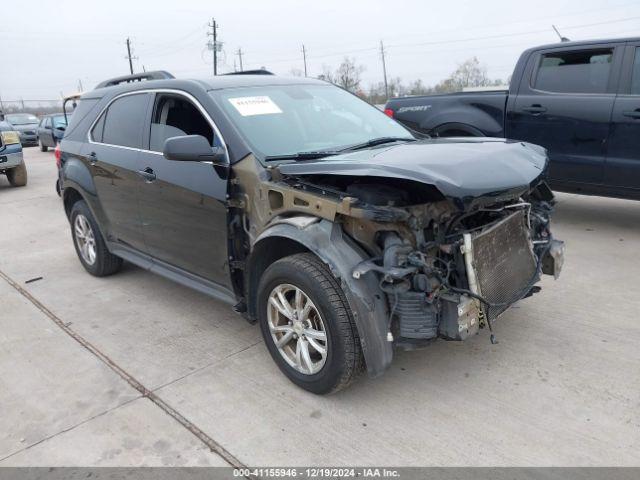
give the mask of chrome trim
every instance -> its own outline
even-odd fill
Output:
[[[229,161],[228,151],[225,140],[217,126],[207,111],[193,95],[181,90],[164,88],[158,89],[149,88],[151,89],[138,90],[131,92],[125,92],[114,97],[109,102],[99,113],[91,124],[87,132],[87,140],[89,144],[99,145],[120,148],[135,151],[154,154],[163,156],[163,153],[146,149],[96,142],[91,138],[91,132],[101,117],[114,101],[122,97],[139,94],[156,93],[170,93],[180,95],[186,98],[194,104],[212,127],[215,136],[219,138],[227,156],[227,160]]]

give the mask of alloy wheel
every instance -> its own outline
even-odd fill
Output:
[[[87,218],[83,214],[79,214],[75,217],[74,226],[74,234],[75,240],[82,258],[88,265],[93,265],[96,260],[96,248],[95,235],[91,226]]]
[[[290,284],[280,284],[273,289],[268,298],[267,315],[268,326],[274,343],[280,354],[289,365],[297,371],[306,375],[312,375],[317,373],[325,366],[328,348],[327,335],[324,322],[318,310],[310,298],[299,288]]]

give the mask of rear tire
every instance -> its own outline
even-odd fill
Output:
[[[85,201],[79,200],[72,207],[70,215],[70,221],[72,234],[74,245],[80,261],[84,268],[92,275],[99,277],[107,276],[115,273],[121,269],[123,262],[121,258],[110,253],[107,248],[97,224]]]
[[[17,187],[26,186],[27,182],[27,173],[26,166],[23,159],[20,165],[17,166],[6,171],[6,175],[9,182],[13,187]]]
[[[340,285],[327,266],[311,253],[302,253],[280,259],[267,268],[260,281],[257,300],[258,316],[263,337],[271,356],[284,374],[294,383],[304,389],[316,394],[326,394],[338,391],[348,386],[363,369],[364,362],[359,338],[350,308]],[[278,298],[285,298],[287,315],[278,306],[284,305]],[[291,339],[279,347],[276,342],[287,340],[286,336]]]

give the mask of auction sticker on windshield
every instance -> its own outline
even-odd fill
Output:
[[[251,96],[249,97],[244,97],[228,98],[229,101],[242,116],[251,116],[269,114],[278,114],[283,112],[268,96]]]

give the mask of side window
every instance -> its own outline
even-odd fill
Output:
[[[535,81],[534,89],[543,91],[563,93],[606,93],[613,59],[613,48],[601,49],[546,53],[542,55]]]
[[[151,151],[162,152],[164,147],[165,140],[172,137],[190,135],[200,135],[206,138],[213,147],[214,135],[212,127],[195,105],[185,98],[179,95],[163,94],[159,94],[156,98],[152,118],[150,133],[150,144],[149,148]]]
[[[106,144],[137,148],[141,148],[142,140],[142,126],[145,121],[146,108],[148,99],[148,94],[145,93],[141,94],[134,94],[121,97],[112,102],[107,111],[103,129],[102,142]]]
[[[634,65],[633,63],[632,77],[630,93],[636,95],[640,95],[640,47],[635,47]]]
[[[106,115],[107,112],[105,110],[96,123],[91,131],[91,137],[93,141],[97,142],[102,143],[103,139],[103,133]]]
[[[51,128],[51,118],[49,117],[47,117],[43,120],[42,125],[45,128]]]

